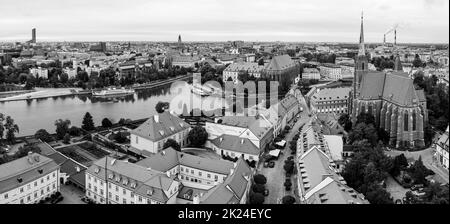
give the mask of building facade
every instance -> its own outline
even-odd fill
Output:
[[[60,172],[60,166],[58,165],[51,159],[36,153],[33,153],[5,164],[0,165],[0,204],[35,204],[49,197],[60,190],[60,184],[59,180]]]
[[[332,113],[341,114],[348,113],[348,106],[351,89],[350,87],[342,87],[338,88],[329,88],[323,89],[314,94],[310,99],[311,112],[319,114],[328,113]]]
[[[414,86],[413,80],[409,78],[407,73],[403,72],[401,64],[396,63],[394,72],[383,72],[369,71],[368,66],[368,60],[365,51],[363,29],[363,21],[361,21],[361,31],[359,52],[355,62],[355,69],[353,89],[353,100],[351,108],[353,122],[360,113],[368,113],[375,117],[376,126],[385,130],[390,135],[390,144],[396,147],[404,146],[409,147],[420,146],[424,146],[424,128],[428,120],[428,113],[426,105],[426,99],[423,90],[416,90]]]

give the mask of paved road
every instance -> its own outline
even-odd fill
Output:
[[[265,204],[279,204],[284,196],[289,195],[296,197],[297,204],[299,201],[297,183],[297,176],[295,175],[291,176],[291,181],[293,184],[290,191],[286,192],[284,186],[285,179],[284,162],[291,155],[291,151],[289,148],[289,143],[298,132],[300,127],[306,123],[311,119],[308,115],[309,111],[306,105],[304,98],[301,98],[299,101],[304,110],[300,115],[300,119],[294,124],[290,132],[286,135],[285,139],[287,143],[285,148],[279,158],[275,163],[275,168],[263,168],[263,162],[259,164],[258,172],[266,176],[267,180],[266,188],[269,189],[269,196],[265,200]]]
[[[80,199],[85,195],[80,189],[73,186],[74,185],[69,185],[61,184],[60,189],[61,195],[65,198],[59,203],[62,204],[86,204]]]
[[[411,158],[417,161],[420,156],[421,156],[423,162],[426,167],[434,171],[436,175],[432,178],[435,180],[442,183],[449,183],[449,172],[448,170],[443,168],[438,165],[433,156],[434,152],[434,149],[430,147],[430,148],[420,151],[411,152],[407,151],[405,151],[407,152],[394,150],[390,151],[386,151],[386,154],[390,156],[396,156],[402,154],[404,154],[406,158]]]

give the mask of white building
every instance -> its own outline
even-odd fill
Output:
[[[240,73],[246,72],[251,76],[257,78],[261,77],[261,73],[263,72],[265,66],[261,66],[257,64],[259,63],[247,62],[240,62],[238,63],[234,63],[229,65],[223,72],[223,78],[224,84],[230,78],[232,79],[235,84],[239,81],[238,77]]]
[[[157,114],[150,118],[144,123],[137,128],[131,131],[130,139],[132,147],[141,151],[146,151],[152,153],[157,153],[163,149],[163,145],[168,139],[172,139],[176,141],[182,147],[187,144],[187,137],[190,130],[190,125],[180,118],[171,112],[165,112]]]
[[[63,73],[67,74],[69,79],[76,78],[77,74],[77,69],[73,68],[64,68],[63,71]]]
[[[318,80],[320,79],[320,73],[318,69],[314,68],[304,68],[302,75],[302,79],[306,79],[311,80],[311,79]]]
[[[435,156],[437,159],[439,163],[439,164],[445,168],[449,169],[449,129],[447,126],[447,129],[445,133],[441,135],[439,139],[435,144]]]
[[[48,69],[39,67],[37,68],[30,68],[30,74],[34,76],[35,78],[39,78],[48,79]]]
[[[4,164],[0,165],[0,204],[30,204],[37,203],[42,200],[59,191],[60,187],[59,183],[60,167],[51,159],[35,153]]]
[[[257,146],[252,143],[249,139],[245,138],[241,138],[237,136],[228,135],[224,134],[215,139],[211,141],[212,145],[212,149],[219,155],[223,156],[227,156],[234,159],[242,157],[246,160],[250,161],[255,161],[255,162],[259,161],[259,157],[261,152]]]
[[[90,199],[99,204],[132,204],[167,204],[175,203],[178,190],[180,186],[179,182],[172,179],[164,173],[152,170],[135,164],[113,159],[109,157],[104,157],[96,162],[86,170],[86,196]]]
[[[338,80],[343,78],[342,75],[342,68],[339,66],[332,64],[321,64],[323,65],[319,66],[320,73],[322,78],[329,80]]]

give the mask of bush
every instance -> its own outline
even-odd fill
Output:
[[[253,184],[252,188],[253,192],[258,193],[259,193],[263,194],[266,188],[265,189],[265,185],[259,184]]]
[[[54,141],[54,139],[45,129],[42,129],[38,130],[35,134],[35,138],[42,140],[44,142],[50,142]]]
[[[68,133],[72,136],[80,136],[82,134],[82,130],[79,128],[75,126],[73,126],[70,128],[69,129]]]
[[[264,195],[260,193],[251,193],[250,196],[250,204],[263,204],[265,199]]]
[[[282,204],[295,204],[296,201],[294,197],[287,195],[289,196],[284,196],[282,199]]]
[[[260,184],[263,185],[267,183],[267,180],[265,176],[261,174],[258,174],[254,176],[254,181],[256,184]]]

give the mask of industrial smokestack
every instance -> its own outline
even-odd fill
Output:
[[[395,37],[394,41],[394,45],[397,45],[397,32],[395,28],[394,33]]]
[[[384,34],[383,42],[383,46],[385,46],[386,42],[386,34]]]

